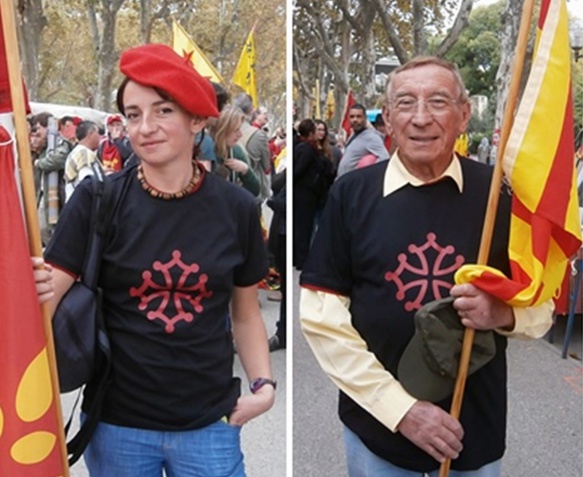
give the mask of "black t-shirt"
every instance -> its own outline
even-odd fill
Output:
[[[228,307],[233,288],[253,285],[262,279],[267,271],[266,254],[255,200],[247,191],[207,173],[194,194],[175,200],[156,199],[142,189],[136,178],[135,167],[111,176],[115,193],[120,196],[103,255],[99,283],[103,289],[105,322],[111,340],[113,360],[113,382],[106,396],[101,420],[117,425],[158,430],[179,430],[199,428],[230,414],[240,393],[240,381],[232,375],[233,350]],[[48,262],[75,275],[81,272],[88,235],[92,195],[91,180],[81,183],[68,203],[45,255]],[[85,391],[84,409],[88,408],[96,390],[90,384]]]
[[[419,188],[407,185],[383,198],[383,190],[386,161],[340,177],[332,188],[308,259],[301,276],[300,284],[350,297],[350,309],[353,325],[382,364],[398,379],[397,367],[401,355],[414,333],[414,313],[427,302],[449,295],[454,273],[462,264],[476,262],[491,176],[491,168],[468,160],[461,160],[464,182],[462,194],[451,177]],[[464,470],[473,469],[501,457],[504,450],[506,411],[506,338],[496,334],[497,353],[494,359],[468,379],[460,420],[465,430],[464,450],[452,464],[453,469]],[[340,392],[339,410],[340,418],[374,453],[398,466],[422,472],[436,470],[438,463],[399,433],[393,433],[346,395]],[[506,190],[502,194],[489,263],[502,271],[508,272],[507,248],[510,196]],[[451,398],[436,404],[449,412]]]

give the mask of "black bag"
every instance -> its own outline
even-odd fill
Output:
[[[59,303],[52,320],[53,333],[61,393],[69,392],[79,388],[91,381],[98,382],[96,395],[85,421],[78,432],[67,445],[70,466],[79,459],[90,439],[99,419],[102,401],[108,386],[111,367],[111,351],[101,307],[103,294],[97,284],[104,241],[111,221],[112,184],[105,178],[98,167],[94,167],[93,184],[93,198],[91,224],[91,239],[88,246],[80,281],[75,282]],[[64,429],[67,434],[72,420],[72,415]]]

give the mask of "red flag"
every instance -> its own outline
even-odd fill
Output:
[[[462,267],[456,276],[456,282],[471,282],[514,306],[530,306],[539,304],[553,297],[561,286],[570,257],[581,247],[581,236],[575,177],[573,122],[573,109],[571,89],[571,67],[568,30],[568,19],[565,0],[543,0],[541,6],[538,33],[532,67],[520,106],[517,112],[503,159],[503,169],[512,186],[513,196],[509,248],[511,280],[490,267],[474,266]]]
[[[14,174],[13,143],[7,131],[0,126],[0,284],[2,312],[0,323],[0,366],[2,378],[0,388],[0,464],[2,475],[25,477],[55,477],[64,475],[58,436],[60,421],[57,416],[56,401],[60,396],[53,394],[47,351],[47,341],[35,286],[20,202]]]
[[[347,96],[344,114],[341,127],[345,130],[347,139],[351,133],[351,127],[349,117],[349,112],[351,108],[356,102],[354,98],[351,90],[349,90]]]
[[[8,76],[8,70],[6,58],[6,49],[3,28],[1,20],[2,14],[0,8],[0,113],[12,112],[13,111],[10,93],[10,86]],[[27,96],[27,92],[23,82],[24,99],[26,107],[26,113],[30,114],[31,112]]]

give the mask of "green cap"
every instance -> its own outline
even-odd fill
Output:
[[[458,371],[459,358],[461,354],[463,338],[465,329],[457,312],[453,307],[453,296],[428,303],[416,312],[414,319],[416,328],[415,333],[401,357],[398,367],[398,378],[403,387],[415,398],[432,402],[438,402],[450,396],[453,392]],[[496,353],[496,347],[493,331],[476,331],[468,372],[469,376],[490,361]]]

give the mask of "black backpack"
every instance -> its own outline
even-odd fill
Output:
[[[110,383],[111,367],[111,350],[102,312],[102,290],[97,286],[102,253],[113,216],[112,207],[114,200],[111,181],[106,178],[99,167],[93,167],[95,174],[91,177],[94,192],[92,208],[90,241],[86,253],[81,279],[75,283],[63,297],[53,317],[53,332],[61,392],[68,392],[79,388],[91,381],[95,385],[97,390],[85,420],[76,434],[67,444],[69,459],[69,465],[73,465],[81,456],[92,436],[100,417],[103,400]],[[68,433],[81,392],[80,390],[64,433]]]

